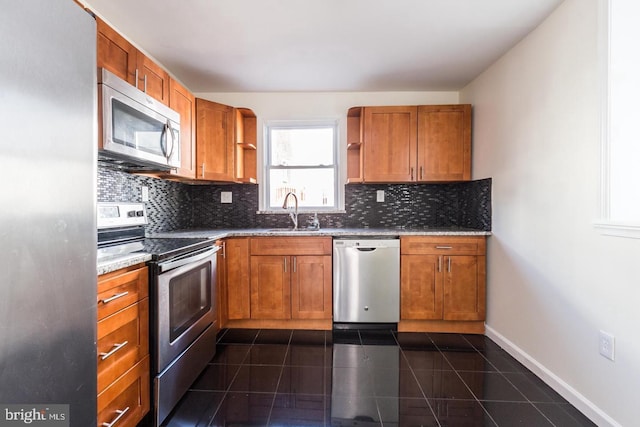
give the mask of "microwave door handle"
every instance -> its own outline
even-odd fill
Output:
[[[167,160],[169,160],[173,154],[175,146],[175,134],[170,120],[167,120],[167,140],[168,142],[170,136],[171,140],[171,148],[167,154],[166,155]]]
[[[163,156],[167,157],[167,153],[168,135],[168,128],[167,124],[165,124],[162,131],[160,141],[160,147],[162,151]]]

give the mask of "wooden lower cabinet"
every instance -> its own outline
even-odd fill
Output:
[[[224,248],[226,275],[226,297],[224,301],[227,305],[227,314],[228,320],[235,320],[250,319],[251,315],[250,306],[250,277],[249,238],[229,238],[224,240]]]
[[[260,255],[262,256],[251,256],[251,319],[276,319],[283,320],[291,318],[291,272],[290,274],[291,257],[285,256],[276,256]]]
[[[97,416],[98,426],[113,424],[119,426],[135,426],[149,412],[150,406],[149,316],[148,282],[148,268],[142,265],[137,265],[106,274],[98,277],[97,362]]]
[[[332,257],[329,255],[305,256],[293,256],[292,264],[291,291],[291,319],[332,319]]]
[[[332,291],[332,259],[330,255],[324,255],[274,256],[251,256],[251,315],[253,319],[331,319],[332,315],[331,295]]]
[[[486,246],[485,237],[419,236],[402,236],[401,241],[401,320],[399,330],[415,330],[419,331],[483,333],[486,310]]]
[[[254,238],[234,238],[226,239],[226,309],[228,320],[226,327],[238,327],[330,329],[332,316],[332,237],[256,237]]]
[[[102,426],[107,425],[135,427],[142,418],[149,412],[150,406],[150,358],[148,354],[144,359],[135,365],[97,396],[97,425]]]

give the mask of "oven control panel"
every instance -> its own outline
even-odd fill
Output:
[[[144,225],[148,223],[146,211],[145,207],[143,203],[134,203],[116,202],[112,203],[102,202],[97,203],[97,229],[103,229],[117,227],[130,227]]]

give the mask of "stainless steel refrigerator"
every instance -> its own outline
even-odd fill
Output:
[[[84,427],[96,424],[96,233],[95,218],[97,151],[96,134],[96,21],[73,0],[0,0],[0,170],[0,405],[15,404],[24,406],[25,411],[37,404],[69,405],[67,425]]]

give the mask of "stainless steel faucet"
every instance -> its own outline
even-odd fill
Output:
[[[288,202],[289,196],[293,196],[293,197],[295,201],[295,211],[293,212],[289,212],[289,215],[294,225],[294,230],[297,230],[298,226],[298,200],[297,195],[293,192],[288,192],[284,198],[283,209],[288,209]]]

